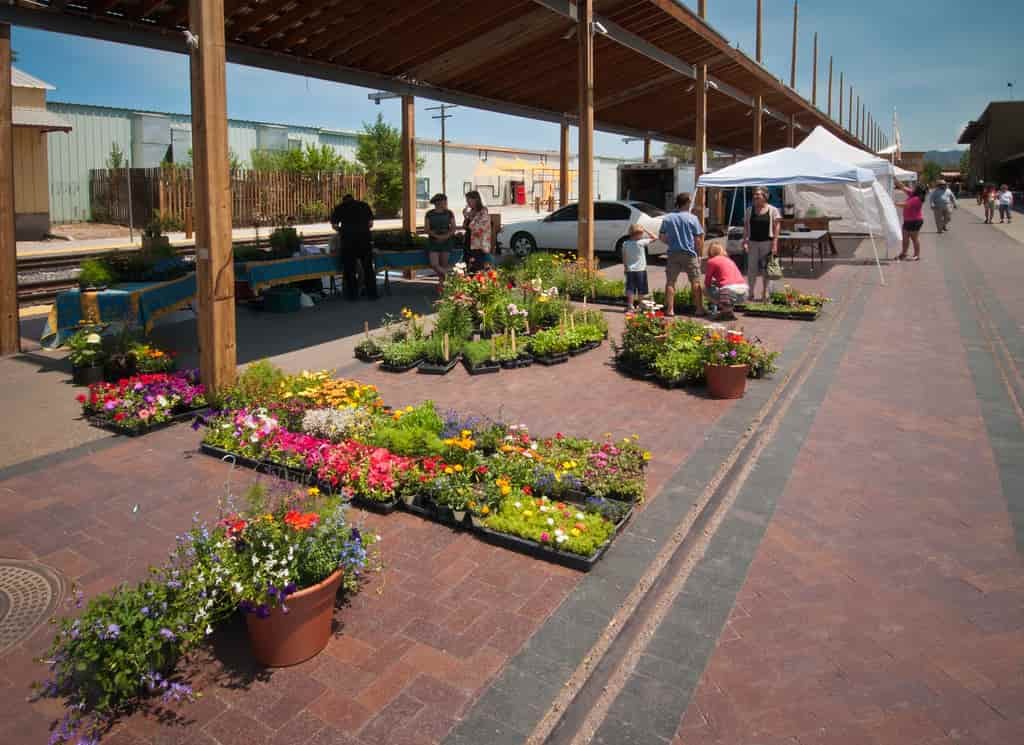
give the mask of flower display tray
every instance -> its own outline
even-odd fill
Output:
[[[601,347],[601,342],[589,342],[575,349],[570,350],[568,354],[571,356],[577,356]]]
[[[392,365],[382,362],[379,367],[380,370],[393,373],[403,373],[418,367],[422,364],[422,360],[418,360],[407,365],[392,366]]]
[[[535,356],[534,358],[537,363],[547,366],[552,366],[568,362],[569,358],[569,352],[559,354],[546,356]]]
[[[379,352],[375,354],[370,354],[357,350],[354,354],[355,358],[366,363],[371,363],[379,361],[383,356],[383,352]]]
[[[604,296],[593,297],[576,294],[570,294],[570,300],[577,302],[581,302],[585,299],[589,303],[601,305],[620,307],[625,306],[625,297],[602,297]]]
[[[603,556],[611,542],[607,542],[600,547],[590,557],[559,550],[538,542],[512,535],[492,530],[474,521],[473,530],[485,542],[538,559],[563,566],[583,572],[589,572]]]
[[[192,420],[196,416],[206,411],[208,407],[204,406],[183,411],[174,415],[166,421],[155,424],[134,428],[124,427],[102,416],[93,414],[85,417],[92,426],[109,431],[116,434],[131,437],[137,437],[184,422]]]
[[[743,309],[745,316],[775,318],[789,320],[816,321],[820,311],[813,312],[784,310],[784,306],[779,306],[779,310],[771,310],[748,308]]]
[[[436,505],[429,497],[422,495],[417,495],[411,502],[401,501],[399,505],[401,509],[422,518],[448,527],[459,528],[466,527],[467,512],[463,512],[460,520],[451,508]]]
[[[201,443],[199,451],[223,461],[239,466],[277,477],[289,481],[302,483],[310,486],[318,485],[315,475],[306,469],[301,469],[270,461],[260,461],[205,443]]]
[[[401,502],[397,499],[385,502],[367,499],[362,497],[357,496],[352,498],[351,503],[352,505],[373,513],[385,515],[392,514],[399,506]]]
[[[478,375],[496,373],[501,370],[501,365],[496,362],[489,362],[479,365],[473,366],[463,357],[463,363],[466,370],[470,375]]]
[[[459,361],[459,357],[458,356],[446,363],[438,364],[425,361],[420,364],[417,370],[418,374],[439,375],[445,375],[453,369]]]
[[[500,364],[503,369],[514,369],[530,367],[534,363],[534,358],[528,354],[521,355],[517,358],[512,360],[503,360]]]
[[[615,361],[616,368],[625,375],[632,378],[640,380],[649,380],[655,377],[650,370],[643,366],[630,361],[625,360],[618,357]]]

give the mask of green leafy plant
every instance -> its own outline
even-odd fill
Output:
[[[116,282],[116,277],[107,264],[103,261],[99,259],[86,259],[81,262],[78,280],[81,287],[85,289],[99,287],[104,287]]]
[[[366,337],[359,342],[355,348],[356,354],[369,358],[376,357],[382,353],[382,347],[379,341],[373,337]]]
[[[439,335],[436,331],[429,339],[424,342],[423,355],[425,361],[435,365],[443,365],[455,360],[461,351],[464,341],[459,338],[448,337],[447,348],[447,356],[446,353],[444,335]]]
[[[424,354],[424,342],[420,339],[408,339],[403,341],[390,343],[384,347],[382,361],[392,367],[403,367],[414,364],[422,359]]]
[[[483,519],[483,524],[490,529],[528,539],[553,550],[563,551],[585,556],[591,556],[614,536],[615,525],[599,513],[585,511],[580,505],[554,501],[546,497],[534,499],[522,494],[513,494],[502,499],[496,509]]]
[[[463,346],[462,351],[463,357],[471,367],[477,367],[488,363],[494,360],[493,352],[496,342],[492,346],[492,341],[489,340],[467,341]]]
[[[438,302],[437,308],[437,315],[434,328],[434,335],[447,333],[450,339],[456,339],[460,340],[467,339],[471,336],[473,329],[473,312],[471,306],[463,302],[458,302],[451,298],[447,297]]]
[[[248,365],[238,376],[234,385],[217,395],[215,402],[218,408],[236,408],[265,406],[279,399],[281,386],[287,374],[267,360],[259,360]]]
[[[269,241],[271,246],[272,252],[275,258],[289,258],[299,251],[301,242],[297,232],[295,228],[285,226],[277,228],[271,233]]]
[[[95,325],[84,325],[67,339],[66,344],[70,350],[68,357],[74,367],[86,367],[102,365],[106,358],[106,353],[101,335],[102,327]]]
[[[554,328],[536,332],[530,339],[529,344],[531,353],[538,357],[548,357],[566,353],[571,348],[571,339],[565,330],[558,328]]]

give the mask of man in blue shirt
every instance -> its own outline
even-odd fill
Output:
[[[698,218],[689,211],[691,196],[686,192],[676,195],[676,211],[665,216],[661,225],[659,239],[667,245],[666,267],[665,312],[667,316],[674,316],[675,287],[676,281],[681,273],[685,272],[690,281],[693,302],[698,316],[704,316],[703,289],[701,282],[700,257],[703,252],[703,239],[704,231]]]

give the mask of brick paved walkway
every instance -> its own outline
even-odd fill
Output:
[[[1024,315],[1013,281],[1024,269],[1020,245],[987,227],[959,220],[947,236],[925,235],[925,261],[886,268],[890,287],[878,288],[874,268],[842,262],[798,286],[853,298],[836,308],[837,322],[800,391],[666,618],[653,632],[643,659],[615,699],[593,743],[937,745],[941,743],[1011,744],[1024,732],[1024,583],[1015,518],[1024,511],[1009,489],[1024,437],[992,356],[970,332],[978,311],[1004,336],[1003,359],[1021,364],[1019,327]],[[604,351],[575,359],[558,371],[540,368],[480,379],[384,374],[352,362],[350,342],[330,342],[281,357],[288,367],[331,367],[379,384],[386,399],[400,403],[430,397],[443,406],[500,414],[542,431],[637,433],[654,452],[648,502],[599,570],[586,577],[499,550],[405,515],[360,517],[383,532],[387,572],[338,616],[344,624],[323,655],[303,665],[265,675],[248,664],[238,629],[218,633],[211,654],[194,662],[206,696],[170,724],[140,712],[118,726],[109,743],[343,743],[347,745],[523,742],[616,608],[728,449],[777,384],[760,381],[742,403],[717,402],[625,380],[606,367]],[[199,436],[185,427],[109,446],[0,483],[6,510],[0,529],[0,555],[43,560],[94,592],[141,575],[145,562],[157,561],[194,509],[208,516],[228,474],[225,465],[192,453]],[[24,704],[24,685],[37,674],[30,658],[45,648],[46,628],[1,660],[0,743],[42,742],[56,711],[52,703]],[[820,326],[758,319],[744,325],[785,350],[791,365]],[[682,649],[686,665],[661,664]],[[1009,390],[1024,393],[1011,373]]]

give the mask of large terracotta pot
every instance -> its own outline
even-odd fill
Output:
[[[289,611],[286,615],[279,606],[273,608],[269,617],[262,619],[251,613],[245,615],[253,656],[262,664],[269,667],[283,667],[297,664],[313,657],[325,647],[330,637],[335,598],[343,576],[342,570],[338,570],[319,584],[299,591],[288,597],[285,604]]]
[[[718,399],[735,399],[742,398],[745,392],[746,383],[749,370],[749,365],[708,365],[705,369],[708,387],[711,397]]]

